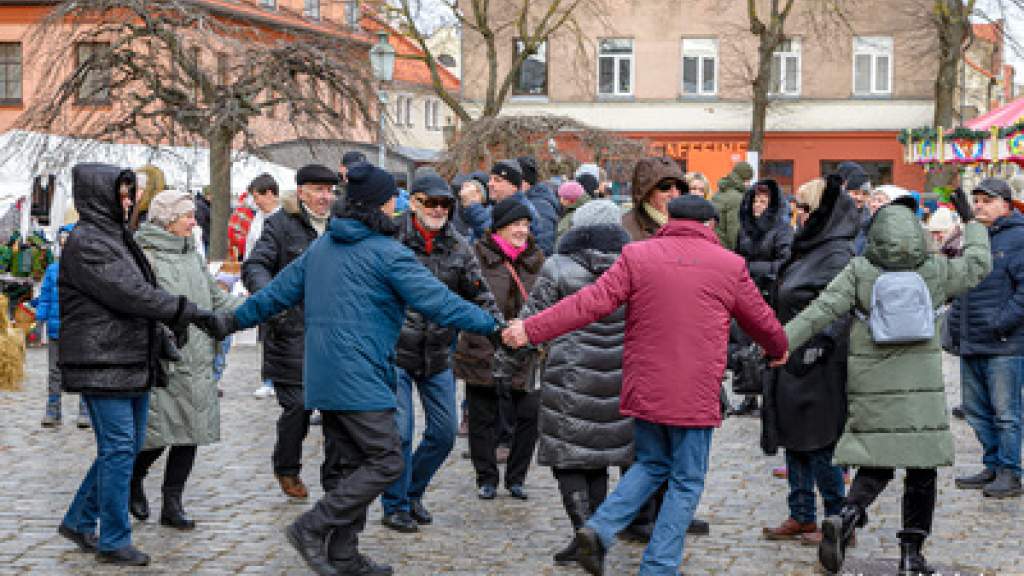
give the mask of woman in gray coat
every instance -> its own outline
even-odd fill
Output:
[[[603,501],[607,492],[608,466],[629,466],[633,460],[633,422],[619,413],[625,310],[621,308],[612,314],[582,329],[553,340],[544,350],[540,376],[540,399],[538,464],[552,467],[574,533]],[[532,316],[592,283],[613,264],[630,237],[620,224],[621,212],[610,200],[594,200],[578,208],[572,217],[572,228],[562,236],[553,255],[544,263],[520,318]],[[501,348],[496,359],[496,375],[519,373],[537,351],[514,353]],[[576,559],[575,539],[568,546],[554,555],[556,564],[574,563]]]
[[[197,446],[217,442],[221,437],[217,386],[213,379],[213,362],[217,343],[198,329],[189,328],[188,343],[180,350],[182,361],[165,364],[169,386],[155,389],[151,394],[145,442],[135,461],[131,484],[130,512],[139,520],[148,519],[149,509],[143,488],[143,481],[150,467],[169,446],[169,450],[163,484],[160,523],[184,530],[191,530],[195,524],[185,513],[182,506],[182,493],[195,458]],[[203,257],[197,252],[192,230],[196,224],[193,200],[189,194],[175,191],[163,191],[152,200],[147,222],[141,225],[135,237],[155,273],[158,285],[171,294],[184,296],[203,308],[217,311],[235,309],[242,301],[223,292],[208,271]]]

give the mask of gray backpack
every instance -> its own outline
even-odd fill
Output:
[[[859,309],[856,314],[869,325],[873,341],[877,344],[907,344],[929,341],[934,337],[936,316],[929,290],[923,278],[916,271],[882,272],[873,284],[870,315],[866,317]]]

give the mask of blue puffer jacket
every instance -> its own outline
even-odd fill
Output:
[[[42,282],[36,310],[36,321],[46,323],[48,338],[52,340],[59,339],[60,327],[59,299],[58,294],[59,262],[54,262],[46,268]]]
[[[305,253],[286,267],[264,288],[249,298],[234,314],[241,328],[251,327],[299,303],[304,301],[305,335],[304,375],[306,408],[336,411],[376,411],[394,409],[396,377],[394,352],[408,305],[434,323],[486,335],[496,329],[492,315],[454,295],[419,262],[413,252],[394,239],[374,231],[362,223],[349,218],[331,218],[326,234],[314,242]]]
[[[529,189],[525,194],[528,200],[534,205],[538,217],[532,226],[534,235],[537,243],[547,257],[554,253],[557,226],[559,221],[559,204],[555,195],[544,183],[538,183]]]
[[[962,356],[983,355],[1024,356],[1024,216],[1015,212],[996,221],[988,230],[990,239],[993,262],[992,272],[976,287],[955,300],[947,320],[953,348]]]

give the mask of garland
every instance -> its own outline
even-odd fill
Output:
[[[935,128],[927,126],[900,132],[896,139],[902,144],[908,144],[908,137],[914,141],[935,140],[939,137]],[[944,138],[952,140],[986,140],[991,138],[991,132],[984,130],[975,130],[964,127],[958,127],[946,133]],[[1024,132],[1024,119],[1012,125],[1000,128],[997,135],[1001,138],[1006,138],[1019,132]]]

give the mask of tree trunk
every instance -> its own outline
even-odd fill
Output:
[[[752,120],[748,147],[749,151],[763,152],[765,132],[767,109],[769,103],[768,96],[771,78],[771,66],[773,51],[765,38],[761,38],[758,51],[758,69],[752,85]]]
[[[221,130],[213,133],[209,138],[210,150],[209,159],[211,194],[210,244],[207,258],[211,261],[222,261],[227,259],[228,251],[227,226],[231,211],[231,165],[232,143],[234,134],[228,131]]]

